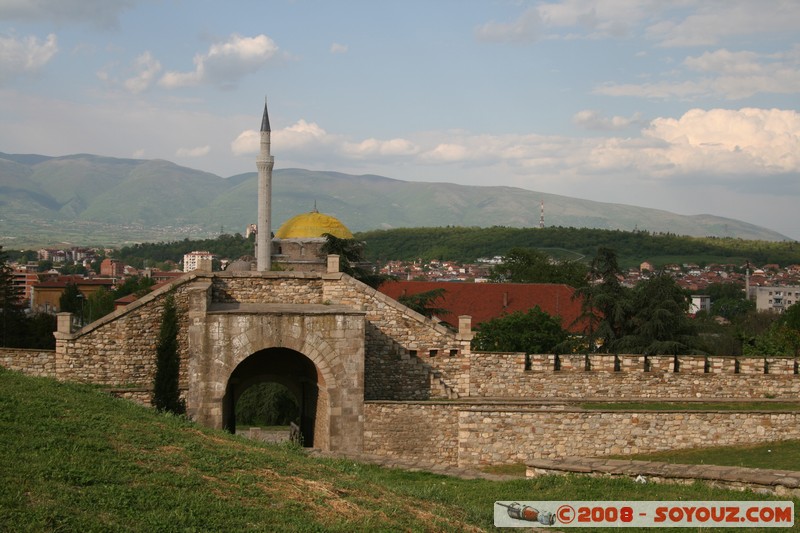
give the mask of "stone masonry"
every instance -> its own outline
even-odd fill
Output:
[[[155,370],[155,351],[165,295],[172,293],[180,311],[179,349],[181,357],[180,387],[191,418],[213,427],[228,427],[234,423],[233,407],[242,390],[259,381],[283,382],[301,401],[306,433],[313,436],[313,446],[324,450],[367,453],[409,459],[423,457],[451,466],[517,462],[539,457],[622,454],[702,445],[747,443],[799,437],[798,410],[786,412],[746,412],[706,410],[692,412],[583,410],[575,403],[587,399],[622,400],[723,401],[765,399],[800,402],[800,378],[797,358],[760,358],[618,355],[568,355],[470,352],[470,317],[459,317],[459,331],[451,331],[340,272],[330,260],[328,273],[284,272],[193,272],[76,332],[68,331],[69,317],[61,317],[55,352],[0,349],[0,365],[31,374],[104,385],[118,395],[149,404]]]

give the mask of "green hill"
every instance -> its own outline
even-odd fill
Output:
[[[15,240],[23,245],[34,246],[81,238],[80,244],[117,245],[132,241],[149,241],[207,237],[223,227],[232,232],[241,232],[257,218],[257,174],[253,172],[226,178],[161,160],[122,159],[83,154],[55,157],[0,153],[0,205],[3,209],[0,221],[0,240]],[[448,183],[409,182],[375,175],[354,175],[289,168],[275,170],[273,178],[273,223],[276,227],[294,215],[312,210],[315,204],[323,212],[339,217],[352,231],[414,227],[478,226],[539,227],[540,205],[544,201],[546,226],[652,231],[694,236],[712,236],[774,241],[787,239],[777,232],[741,221],[709,215],[684,216],[661,210],[585,200],[510,187],[490,186],[467,186]]]

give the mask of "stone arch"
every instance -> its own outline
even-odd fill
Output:
[[[234,433],[236,424],[235,411],[236,405],[243,392],[257,383],[272,382],[284,385],[296,399],[300,413],[300,418],[297,422],[300,427],[304,446],[327,448],[329,440],[327,433],[328,424],[325,418],[329,412],[328,405],[329,394],[322,374],[312,360],[300,352],[287,348],[269,348],[255,352],[244,359],[231,373],[226,386],[222,409],[223,427]]]
[[[241,379],[243,371],[234,376],[238,366],[255,354],[293,359],[301,356],[310,366],[303,367],[304,385],[316,388],[315,397],[307,396],[304,401],[308,407],[313,399],[316,406],[312,422],[308,422],[306,431],[313,433],[313,446],[320,449],[360,451],[363,444],[364,313],[322,306],[265,306],[257,310],[225,309],[205,313],[190,326],[187,404],[187,411],[195,420],[213,427],[230,426],[231,402],[236,394],[228,390],[231,378]],[[256,374],[270,373],[269,369],[256,366],[251,367]]]
[[[338,381],[330,361],[336,359],[335,351],[325,339],[316,334],[301,336],[301,328],[281,328],[281,335],[266,336],[262,334],[263,325],[259,324],[245,330],[230,339],[230,346],[234,348],[231,364],[227,369],[225,381],[225,394],[222,401],[222,424],[225,429],[232,430],[235,423],[234,413],[236,400],[241,392],[237,393],[234,381],[241,379],[235,374],[249,360],[260,355],[275,354],[285,357],[291,353],[293,357],[301,357],[311,365],[301,372],[298,381],[287,379],[285,374],[277,376],[295,392],[300,403],[301,417],[300,425],[305,446],[327,449],[330,447],[330,413],[341,408],[337,404],[338,394],[332,393],[338,389]],[[256,375],[251,378],[258,381],[260,376]],[[243,377],[246,383],[249,377]]]
[[[259,326],[253,326],[229,339],[231,346],[235,348],[234,357],[231,362],[234,368],[254,353],[272,348],[286,348],[302,354],[312,361],[317,368],[321,372],[325,382],[329,388],[337,387],[337,381],[334,376],[333,371],[328,361],[332,358],[335,353],[329,343],[318,335],[303,337],[284,331],[279,335],[266,339],[262,337]],[[229,368],[226,380],[230,378],[233,368]]]

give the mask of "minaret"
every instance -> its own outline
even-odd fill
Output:
[[[271,133],[266,98],[265,103],[260,134],[260,152],[257,159],[258,179],[258,211],[256,244],[257,266],[258,271],[271,271],[271,202],[272,174],[274,159],[270,154],[270,139]]]

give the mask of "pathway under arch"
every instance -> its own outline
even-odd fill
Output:
[[[244,391],[256,384],[267,382],[278,383],[286,387],[295,398],[299,407],[300,415],[299,423],[303,439],[303,445],[307,447],[326,447],[327,432],[328,395],[323,375],[312,361],[300,352],[287,348],[268,348],[257,352],[243,360],[234,370],[229,378],[223,402],[223,428],[235,433],[236,422],[235,413],[236,404]]]
[[[188,371],[187,412],[192,418],[205,425],[220,428],[229,426],[237,388],[267,377],[283,380],[296,388],[305,386],[304,399],[308,420],[303,432],[310,432],[313,447],[324,450],[361,452],[363,444],[364,394],[365,312],[344,306],[313,304],[252,304],[210,303],[207,288],[199,287],[200,292],[190,299],[188,338]]]

